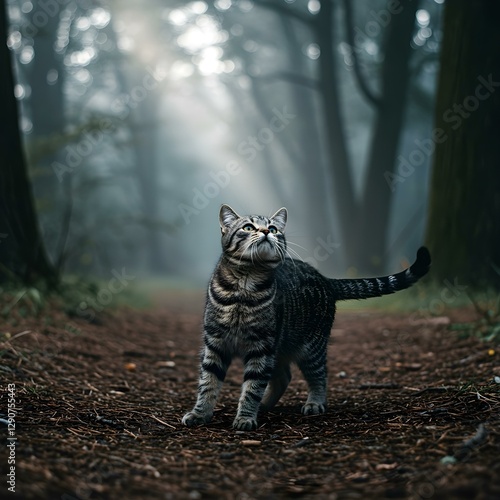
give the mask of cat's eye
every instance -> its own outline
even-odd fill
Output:
[[[242,228],[244,231],[248,231],[248,232],[256,230],[255,229],[255,227],[251,224],[247,224],[242,227]]]
[[[270,233],[275,234],[278,232],[277,228],[274,226],[269,226],[268,228],[270,232]]]

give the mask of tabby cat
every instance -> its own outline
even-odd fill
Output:
[[[327,374],[326,362],[327,344],[334,319],[336,300],[360,299],[385,295],[407,288],[428,272],[431,257],[425,247],[419,248],[416,262],[409,268],[397,274],[378,278],[358,279],[328,279],[308,264],[289,257],[284,231],[287,219],[287,209],[281,208],[272,217],[256,216],[239,216],[229,205],[222,205],[219,216],[223,252],[209,282],[204,319],[204,347],[202,355],[197,401],[192,411],[184,415],[182,422],[189,427],[210,422],[219,392],[232,358],[239,355],[244,361],[244,379],[236,417],[232,426],[240,431],[256,429],[258,410],[272,408],[284,393],[291,379],[290,363],[296,363],[304,375],[309,389],[307,401],[301,410],[304,415],[322,414],[326,408]]]

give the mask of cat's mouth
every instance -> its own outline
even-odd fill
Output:
[[[250,260],[255,263],[274,263],[279,259],[279,254],[275,240],[267,235],[263,235],[256,239],[248,246],[243,248],[239,253],[240,256],[246,260]]]
[[[259,241],[258,244],[259,245],[266,243],[272,246],[273,246],[271,241],[266,237],[265,237]]]
[[[266,238],[262,238],[261,240],[257,242],[256,255],[259,260],[264,261],[274,261],[276,258],[276,249],[274,243],[270,239]]]

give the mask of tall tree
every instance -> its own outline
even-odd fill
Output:
[[[32,38],[34,57],[28,69],[31,89],[31,95],[29,99],[30,115],[33,125],[32,132],[29,137],[29,155],[30,173],[33,184],[36,205],[39,211],[40,224],[46,236],[45,240],[48,251],[57,261],[60,257],[57,252],[62,245],[60,236],[46,234],[49,225],[59,226],[59,214],[65,212],[61,208],[61,186],[58,178],[54,173],[53,165],[55,161],[64,162],[61,147],[61,139],[64,133],[65,119],[65,101],[63,91],[65,71],[63,62],[64,50],[58,47],[58,38],[62,38],[59,30],[62,7],[56,2],[50,8],[43,2],[34,2],[32,11],[28,15],[30,30],[24,29],[24,36]],[[70,196],[70,176],[65,176],[65,196]],[[65,200],[66,206],[70,200]],[[60,226],[64,225],[63,219]]]
[[[396,160],[407,101],[407,92],[410,81],[410,68],[409,63],[412,50],[410,44],[415,24],[415,15],[419,5],[418,1],[400,2],[399,8],[393,12],[387,31],[384,45],[384,63],[381,70],[381,93],[373,100],[377,111],[371,140],[366,178],[359,208],[359,219],[357,224],[358,234],[352,250],[356,251],[356,263],[362,270],[378,274],[383,271],[391,203],[391,198],[385,176],[386,171],[393,172],[396,167]],[[345,5],[350,3],[346,0]]]
[[[340,226],[340,235],[348,265],[355,266],[361,273],[380,273],[384,263],[391,196],[383,173],[394,170],[404,115],[410,73],[409,66],[411,51],[410,43],[415,23],[415,16],[419,1],[402,0],[396,4],[387,2],[387,21],[383,63],[380,72],[381,90],[379,95],[372,91],[361,73],[357,55],[360,48],[355,46],[353,18],[350,0],[343,1],[347,40],[352,53],[356,78],[363,96],[375,107],[376,115],[373,128],[364,190],[359,200],[355,193],[351,159],[346,143],[344,119],[341,108],[342,97],[339,86],[339,64],[336,46],[339,41],[335,20],[336,13],[334,0],[321,1],[321,11],[315,15],[304,14],[293,6],[270,0],[257,0],[257,4],[308,26],[315,41],[320,48],[321,54],[318,60],[316,86],[320,93],[323,105],[323,119],[332,184],[331,188]]]
[[[438,280],[457,280],[460,284],[473,286],[492,285],[500,289],[500,149],[498,145],[500,134],[500,32],[497,21],[500,17],[500,4],[491,0],[453,0],[445,4],[444,33],[441,60],[441,70],[438,87],[435,136],[437,140],[433,169],[427,239],[433,258],[433,275]]]
[[[64,66],[62,60],[64,55],[56,50],[59,35],[58,31],[60,20],[59,6],[49,16],[46,12],[47,6],[42,2],[35,2],[30,15],[32,29],[39,26],[33,34],[34,58],[32,62],[30,81],[32,88],[31,100],[33,104],[31,108],[31,115],[33,123],[33,132],[38,140],[62,133],[65,125],[63,88],[64,84]],[[48,174],[54,178],[49,159],[44,158],[44,163],[48,163]],[[41,24],[39,19],[47,21]]]
[[[3,75],[0,81],[0,94],[3,100],[4,112],[0,125],[0,153],[2,160],[0,173],[0,280],[5,280],[13,276],[27,283],[41,279],[51,286],[57,283],[57,273],[48,259],[40,233],[25,159],[19,127],[19,116],[17,103],[14,93],[14,82],[11,55],[6,43],[8,32],[6,0],[0,3],[0,67]]]

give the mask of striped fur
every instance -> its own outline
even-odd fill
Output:
[[[405,271],[386,277],[362,279],[327,279],[305,262],[288,258],[284,233],[287,215],[286,209],[282,208],[271,217],[253,216],[240,217],[228,205],[222,205],[220,213],[223,252],[209,283],[204,319],[204,340],[197,401],[193,409],[183,417],[183,423],[188,426],[199,425],[210,421],[227,370],[233,357],[242,357],[244,364],[244,379],[236,417],[232,427],[241,430],[256,429],[258,409],[270,409],[279,401],[291,380],[290,367],[292,362],[297,364],[308,383],[309,391],[302,413],[306,415],[323,413],[326,408],[327,373],[326,366],[327,344],[335,313],[335,303],[339,300],[368,298],[392,293],[409,287],[429,271],[430,253],[423,247],[418,250],[416,262]]]

